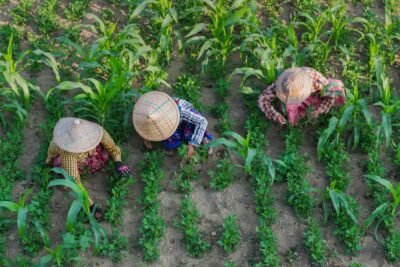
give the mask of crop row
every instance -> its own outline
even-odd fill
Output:
[[[321,231],[318,222],[314,219],[312,219],[314,209],[316,205],[317,201],[313,196],[312,193],[318,191],[309,184],[305,177],[309,172],[309,167],[305,164],[306,158],[299,153],[300,140],[302,136],[299,128],[289,128],[285,135],[285,145],[286,147],[278,162],[278,180],[286,180],[288,185],[287,196],[287,202],[294,210],[297,216],[305,220],[307,226],[303,233],[303,242],[309,254],[310,259],[312,263],[323,267],[327,261],[327,256],[328,248],[326,242],[322,237]]]

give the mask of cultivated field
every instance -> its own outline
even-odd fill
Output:
[[[71,0],[0,0],[0,266],[226,266],[369,266],[400,266],[400,231],[399,227],[400,179],[400,4],[399,0],[143,0]],[[189,101],[208,118],[210,132],[215,135],[214,154],[208,157],[205,148],[199,149],[192,160],[187,161],[185,147],[168,157],[158,145],[153,151],[148,151],[132,127],[131,114],[136,98],[149,90],[160,90]],[[83,178],[83,188],[67,192],[55,184],[69,180],[44,163],[53,128],[58,119],[64,116],[75,116],[95,121],[107,129],[122,149],[124,161],[132,170],[132,177],[120,179],[113,166]],[[304,120],[295,128],[281,129],[263,115],[256,105],[258,94],[276,79],[283,70],[293,66],[309,66],[329,77],[343,80],[347,91],[347,104],[316,120]],[[97,224],[85,206],[88,202],[85,188],[105,212],[105,219]]]

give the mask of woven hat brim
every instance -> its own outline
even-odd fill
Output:
[[[276,84],[276,93],[278,98],[283,102],[289,104],[300,104],[304,101],[311,95],[311,91],[312,83],[311,78],[306,71],[301,68],[292,68],[285,70],[278,78]],[[297,72],[300,73],[300,72],[306,74],[307,79],[304,80],[303,88],[302,92],[295,95],[286,94],[284,89],[283,86],[284,80],[288,78],[289,75],[294,75],[292,74]]]
[[[74,131],[71,127],[74,127],[74,121],[79,118],[67,117],[59,120],[56,125],[53,132],[53,142],[61,149],[68,152],[75,153],[84,153],[89,151],[97,147],[101,141],[103,137],[104,132],[102,127],[95,123],[86,120],[80,119],[79,130]]]
[[[180,118],[180,114],[178,106],[170,96],[162,92],[156,91],[152,91],[141,96],[138,100],[132,112],[132,118],[134,127],[137,133],[143,138],[150,141],[162,141],[167,139],[172,136],[179,126]],[[157,121],[150,122],[148,117],[154,108],[160,115]],[[155,97],[161,97],[163,100],[160,106],[154,107],[152,100]]]

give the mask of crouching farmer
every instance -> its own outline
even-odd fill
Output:
[[[340,80],[326,79],[322,74],[311,68],[303,67],[299,68],[291,68],[284,71],[278,78],[276,82],[272,84],[259,96],[258,105],[268,118],[276,122],[281,126],[285,126],[287,122],[286,118],[273,107],[272,101],[277,98],[285,105],[287,115],[289,123],[293,126],[303,117],[307,115],[307,109],[312,106],[311,118],[317,118],[320,114],[328,113],[333,105],[343,105],[345,102],[345,93],[343,84]]]
[[[207,132],[207,128],[208,122],[201,114],[194,109],[192,104],[182,99],[172,98],[168,95],[164,93],[156,91],[152,91],[147,93],[140,97],[135,105],[132,116],[134,128],[143,139],[147,148],[152,149],[151,141],[161,141],[165,149],[170,153],[184,142],[188,142],[188,157],[191,158],[195,152],[195,148],[203,143],[206,144],[213,138],[211,134]],[[208,153],[212,153],[211,148]]]
[[[121,163],[121,150],[114,142],[109,133],[98,124],[82,119],[67,117],[59,120],[56,125],[53,132],[53,138],[48,149],[48,153],[46,163],[54,167],[62,167],[71,176],[75,179],[76,183],[81,184],[80,175],[83,173],[93,173],[106,166],[110,156],[115,163],[116,169],[120,174],[125,176],[130,172],[129,168]],[[94,215],[97,220],[101,219],[103,215],[100,208],[96,208]],[[92,212],[95,204],[89,197]]]

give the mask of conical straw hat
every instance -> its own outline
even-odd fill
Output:
[[[53,141],[59,148],[72,153],[83,153],[89,151],[97,146],[101,142],[103,135],[103,130],[101,126],[95,123],[85,120],[77,118],[69,117],[61,118],[57,123],[54,129],[53,136]]]
[[[312,86],[312,81],[307,71],[301,68],[289,68],[282,73],[278,78],[276,84],[276,92],[279,99],[283,102],[289,104],[299,104],[306,100],[311,94]]]
[[[140,97],[135,105],[132,116],[134,128],[142,138],[151,141],[161,141],[167,139],[175,132],[178,127],[180,119],[180,115],[178,106],[172,98],[166,94],[158,91],[153,91],[147,93]]]

